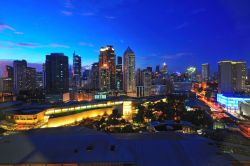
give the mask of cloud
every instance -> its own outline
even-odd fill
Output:
[[[16,31],[14,33],[18,35],[23,35],[25,33]]]
[[[85,42],[80,42],[78,43],[81,47],[82,46],[94,47],[94,44]]]
[[[196,9],[191,12],[192,14],[193,15],[194,15],[208,11],[204,8],[199,8],[197,9]]]
[[[185,56],[189,56],[193,55],[193,53],[185,52],[179,52],[181,53],[172,54],[168,54],[160,57],[164,60],[168,60],[177,59]]]
[[[176,29],[183,29],[183,28],[188,26],[189,24],[186,22],[185,22],[181,24],[176,27]]]
[[[69,9],[73,9],[74,7],[73,2],[72,4],[72,0],[65,0],[64,7]]]
[[[62,10],[64,11],[61,11],[62,14],[66,16],[70,16],[73,15],[73,12],[69,11]]]
[[[106,19],[116,19],[116,17],[112,16],[105,16]]]
[[[38,44],[34,43],[18,42],[4,41],[0,41],[1,47],[8,48],[14,48],[15,46],[20,47],[26,47],[33,48],[38,47]]]
[[[82,13],[79,15],[86,16],[92,16],[96,14],[93,12],[84,12],[86,13]]]
[[[0,41],[0,47],[3,48],[11,48],[20,47],[35,48],[48,48],[46,47],[51,48],[71,48],[67,45],[55,43],[48,44],[46,45],[42,45],[37,43],[25,42],[18,42],[4,41]]]
[[[54,43],[50,44],[49,43],[48,47],[57,48],[71,48],[67,45]]]
[[[14,33],[20,35],[25,33],[16,31],[16,29],[8,25],[1,23],[0,24],[0,32],[6,29],[13,31]]]

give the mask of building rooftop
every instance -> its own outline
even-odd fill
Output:
[[[63,128],[56,128],[38,129],[3,137],[0,141],[0,164],[34,163],[121,163],[134,164],[140,166],[158,165],[156,166],[167,165],[229,165],[230,163],[224,155],[218,155],[218,149],[211,141],[205,138],[197,136],[171,132],[155,133],[148,133],[112,134],[108,134],[81,127],[65,127]]]

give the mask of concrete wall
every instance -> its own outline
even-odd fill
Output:
[[[100,108],[102,109],[97,109],[86,111],[79,113],[74,114],[66,116],[54,118],[50,118],[48,121],[47,127],[57,127],[74,123],[74,122],[83,120],[84,119],[99,116],[99,115],[102,116],[105,112],[109,115],[112,114],[112,110],[115,108]]]

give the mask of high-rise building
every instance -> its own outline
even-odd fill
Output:
[[[114,52],[114,48],[111,46],[105,46],[107,47],[103,47],[100,49],[99,64],[99,89],[103,91],[108,91],[117,89],[116,88],[116,57]]]
[[[36,88],[36,69],[31,67],[27,67],[26,70],[26,90],[35,90]]]
[[[38,89],[42,89],[40,90],[44,89],[44,73],[42,72],[36,72],[36,88]]]
[[[221,61],[219,62],[218,63],[218,78],[219,84],[218,89],[220,93],[228,93],[243,92],[245,88],[246,74],[246,62],[241,62],[225,61]]]
[[[13,62],[14,74],[14,89],[15,93],[19,93],[19,91],[26,90],[27,85],[26,78],[26,74],[27,62],[24,60],[18,61],[20,60],[16,60]]]
[[[119,89],[119,91],[123,89],[123,78],[122,63],[122,57],[120,56],[117,57],[116,73],[116,86],[118,91]]]
[[[209,81],[210,77],[210,65],[207,63],[203,64],[202,65],[202,80],[205,82]]]
[[[12,93],[13,89],[13,80],[11,78],[7,77],[3,77],[1,78],[0,79],[0,92],[7,93]]]
[[[81,77],[82,79],[81,75],[82,77],[81,72],[82,69],[81,64],[81,56],[76,54],[75,53],[74,51],[73,56],[73,81],[74,87],[78,89],[79,88],[81,87]]]
[[[152,79],[152,73],[151,71],[147,69],[148,70],[143,70],[142,81],[143,81],[144,91],[144,96],[150,96],[151,94]]]
[[[91,79],[91,88],[94,90],[98,90],[99,88],[99,63],[93,63],[91,69],[90,75]]]
[[[13,80],[14,74],[14,68],[10,66],[6,65],[6,72],[4,76],[5,77],[12,78]]]
[[[156,73],[160,73],[160,65],[156,65],[155,73],[156,71]]]
[[[167,65],[164,61],[162,68],[161,69],[161,73],[164,75],[166,75],[168,71],[167,69]]]
[[[68,57],[66,56],[62,53],[51,53],[50,55],[46,55],[46,65],[45,69],[46,73],[46,90],[47,94],[61,94],[69,91],[69,76]]]
[[[129,96],[135,96],[136,94],[136,89],[135,72],[135,55],[133,51],[128,47],[124,53],[123,58],[123,85],[125,93]]]

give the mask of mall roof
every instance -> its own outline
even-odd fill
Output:
[[[158,165],[156,166],[175,165],[229,165],[230,163],[226,159],[224,155],[219,155],[217,147],[209,140],[205,138],[197,136],[171,132],[155,133],[144,133],[112,134],[112,135],[99,132],[82,127],[65,127],[63,128],[50,128],[33,130],[13,135],[3,137],[0,141],[0,164],[36,163],[105,163],[133,163],[136,165],[141,166]]]

